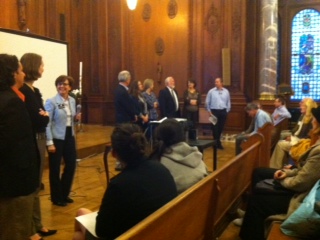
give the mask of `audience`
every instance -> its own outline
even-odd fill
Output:
[[[292,136],[287,137],[285,140],[279,140],[274,150],[270,160],[270,167],[280,169],[283,165],[288,163],[288,154],[292,146],[298,143],[300,139],[309,138],[309,133],[312,127],[312,118],[311,109],[317,107],[316,102],[310,98],[304,100],[300,105],[301,117],[300,117],[296,126],[292,131]]]
[[[301,157],[297,168],[293,169],[282,169],[280,170],[272,168],[259,168],[254,171],[253,176],[253,193],[249,198],[240,233],[241,239],[245,240],[249,239],[260,240],[264,239],[264,222],[267,217],[277,214],[286,214],[289,208],[290,209],[290,213],[295,210],[320,177],[320,163],[319,159],[320,155],[320,107],[312,108],[313,121],[312,119],[313,132],[318,135],[318,141]],[[285,189],[280,190],[275,189],[272,193],[268,192],[263,192],[255,187],[258,182],[265,179],[270,179],[274,178],[275,184],[281,185],[280,186]]]
[[[44,227],[41,220],[41,210],[39,192],[41,187],[42,175],[44,167],[45,160],[46,142],[46,138],[45,133],[46,127],[49,121],[49,114],[45,110],[43,104],[43,100],[39,89],[34,86],[34,82],[41,78],[42,74],[44,70],[44,64],[40,55],[33,53],[25,53],[21,58],[21,62],[25,76],[24,83],[20,90],[25,96],[25,104],[31,119],[34,133],[36,134],[37,145],[39,150],[40,156],[40,171],[39,186],[36,192],[35,196],[33,217],[35,229],[35,236],[38,233],[43,236],[49,236],[55,234],[58,230],[51,230]]]
[[[24,103],[25,96],[18,90],[23,84],[25,75],[21,64],[16,56],[4,54],[0,54],[0,151],[0,236],[1,240],[41,239],[40,236],[30,237],[34,234],[33,215],[35,192],[39,185],[40,160],[35,138],[32,128],[32,123]]]
[[[133,124],[124,124],[116,126],[111,136],[112,150],[112,155],[125,166],[121,173],[114,177],[109,184],[102,201],[96,220],[96,235],[105,239],[114,239],[132,227],[171,200],[178,194],[172,177],[169,171],[157,161],[151,161],[146,159],[146,139],[139,127]],[[75,240],[85,239],[85,228],[76,221],[74,239]],[[76,215],[79,215],[91,212],[89,209],[80,209]]]
[[[76,106],[75,99],[69,96],[69,92],[72,88],[74,81],[72,77],[61,75],[56,79],[55,84],[58,93],[53,98],[46,100],[45,109],[48,111],[50,119],[49,123],[46,128],[47,146],[49,158],[49,169],[50,191],[51,200],[53,204],[62,207],[74,202],[69,196],[72,184],[76,166],[76,148],[74,126],[74,122],[81,118],[81,113],[76,114]],[[62,175],[60,175],[60,166],[63,157],[64,163],[64,169]]]
[[[192,147],[188,145],[185,141],[185,136],[183,131],[183,127],[174,119],[166,119],[157,127],[156,131],[156,135],[157,143],[150,157],[151,159],[160,161],[170,172],[173,177],[175,181],[178,193],[181,193],[208,175],[206,166],[202,159],[202,154],[198,151],[197,147]]]

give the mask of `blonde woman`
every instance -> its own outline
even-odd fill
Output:
[[[279,169],[283,167],[283,165],[288,163],[288,154],[292,146],[296,145],[301,139],[309,138],[309,133],[312,128],[312,116],[311,109],[317,107],[316,102],[310,98],[305,98],[300,104],[301,117],[300,117],[296,126],[292,131],[292,135],[283,140],[278,141],[270,160],[270,167]]]

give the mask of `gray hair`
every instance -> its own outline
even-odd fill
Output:
[[[165,85],[167,86],[169,81],[172,77],[170,76],[166,78],[165,81]]]
[[[118,75],[118,78],[119,82],[127,82],[131,77],[131,75],[129,71],[125,70],[121,71]]]
[[[149,88],[154,84],[154,80],[152,79],[145,79],[143,83],[143,85],[145,90]]]
[[[253,102],[250,103],[249,102],[245,108],[245,111],[255,110],[259,109],[259,108],[258,104],[257,104]]]

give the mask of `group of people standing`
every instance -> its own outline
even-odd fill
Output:
[[[1,239],[29,239],[36,240],[55,234],[58,230],[50,230],[42,225],[39,192],[41,188],[41,184],[46,148],[49,154],[49,171],[51,201],[54,205],[63,206],[74,201],[69,196],[74,175],[76,160],[76,151],[73,127],[74,122],[82,116],[76,113],[75,100],[68,95],[73,83],[72,77],[62,75],[57,78],[55,85],[58,93],[55,97],[48,99],[45,106],[39,89],[34,86],[34,82],[41,78],[44,70],[44,63],[40,55],[33,53],[25,53],[19,61],[15,55],[0,54],[0,89],[1,93],[0,120],[1,149],[0,166],[0,225]],[[63,157],[65,165],[62,176],[60,172],[60,165]]]
[[[175,88],[175,81],[173,77],[167,77],[164,82],[166,86],[159,91],[159,96],[158,101],[154,91],[154,83],[152,79],[146,79],[143,83],[140,81],[133,81],[131,84],[131,73],[125,70],[119,73],[118,78],[119,83],[115,91],[114,100],[116,115],[116,124],[132,122],[141,126],[143,130],[146,130],[150,121],[158,120],[158,109],[162,118],[178,118],[183,117],[188,119],[188,129],[196,129],[199,115],[199,107],[201,103],[201,95],[196,88],[196,83],[193,79],[188,81],[188,86],[183,95],[184,103],[184,108],[182,114],[180,110],[178,93]],[[210,117],[212,114],[218,119],[217,124],[212,125],[213,138],[217,140],[217,145],[218,149],[223,149],[220,139],[227,117],[227,115],[231,108],[231,104],[229,91],[223,87],[223,83],[220,77],[215,80],[215,87],[208,92],[205,104]]]

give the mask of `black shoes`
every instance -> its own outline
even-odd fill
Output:
[[[75,201],[69,197],[68,196],[65,200],[66,203],[73,203]]]
[[[56,234],[57,230],[52,230],[48,229],[48,231],[44,231],[40,230],[36,232],[42,236],[50,236]]]
[[[63,207],[68,205],[66,204],[68,203],[72,203],[75,201],[69,197],[68,197],[64,200],[66,201],[59,202],[61,201],[57,202],[52,201],[54,202],[51,202],[55,205]]]
[[[52,201],[53,205],[59,206],[63,207],[68,205],[67,204],[66,202],[53,202]]]

